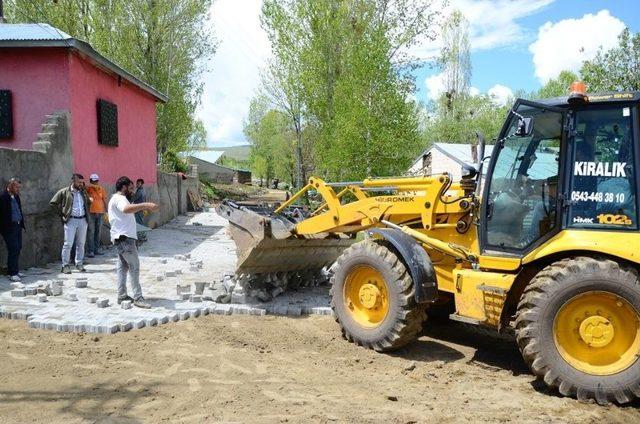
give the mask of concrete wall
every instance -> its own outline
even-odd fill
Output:
[[[9,139],[0,139],[0,147],[27,150],[32,149],[32,145],[41,129],[42,122],[46,114],[56,110],[70,110],[67,51],[63,49],[48,49],[38,48],[26,49],[0,48],[0,90],[12,90],[13,121],[14,135]]]
[[[50,199],[57,190],[69,184],[71,175],[74,171],[72,150],[70,140],[70,118],[68,112],[57,112],[47,118],[30,150],[0,148],[0,183],[3,189],[7,180],[15,176],[22,180],[21,198],[25,217],[26,232],[23,233],[23,246],[20,262],[21,268],[43,265],[47,263],[60,261],[60,252],[63,241],[62,223],[49,206]],[[158,171],[154,179],[157,183],[146,184],[149,201],[158,203],[160,207],[159,211],[148,216],[147,223],[150,227],[155,228],[186,212],[188,203],[187,190],[198,193],[199,183],[197,179],[189,178],[184,180],[177,174],[167,174]],[[0,268],[6,268],[6,251],[4,243],[0,241]],[[104,183],[103,186],[111,196],[114,192],[114,184]],[[108,228],[103,228],[103,241],[108,243]]]
[[[147,188],[148,200],[159,205],[159,210],[149,215],[146,219],[147,226],[154,228],[164,224],[179,215],[188,212],[188,196],[187,191],[189,190],[195,193],[199,193],[199,180],[192,178],[182,179],[181,175],[174,173],[166,173],[159,171],[157,173],[157,184],[151,185]]]
[[[230,168],[225,167],[202,160],[190,155],[189,160],[190,164],[197,165],[198,174],[200,178],[208,180],[212,182],[226,184],[232,184],[234,181],[234,170]]]
[[[21,198],[25,220],[26,230],[23,234],[23,246],[20,262],[21,267],[39,265],[60,259],[60,251],[63,240],[62,223],[49,206],[49,200],[58,189],[69,184],[72,171],[72,157],[69,139],[69,115],[65,112],[60,112],[50,116],[41,127],[42,132],[38,136],[37,140],[32,146],[33,150],[23,150],[0,148],[0,180],[3,190],[7,179],[14,177],[21,179],[22,183]],[[3,241],[0,245],[0,267],[6,267],[6,251]]]

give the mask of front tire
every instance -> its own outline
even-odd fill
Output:
[[[331,305],[337,321],[341,326],[343,335],[346,339],[359,345],[379,351],[389,351],[397,349],[416,339],[426,318],[425,307],[415,302],[415,287],[408,271],[399,256],[382,241],[367,240],[353,245],[342,254],[336,262],[331,280]]]
[[[580,400],[594,399],[601,404],[612,402],[627,403],[640,396],[640,282],[636,270],[608,259],[585,257],[576,257],[562,260],[549,265],[537,274],[527,287],[518,306],[516,322],[516,338],[524,359],[536,376],[544,381],[549,387],[557,389],[562,395],[576,397]]]

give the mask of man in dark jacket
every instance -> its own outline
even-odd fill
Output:
[[[19,257],[22,245],[22,231],[25,229],[24,220],[19,193],[21,182],[16,178],[11,178],[5,189],[0,195],[0,232],[5,242],[8,253],[7,264],[8,272],[10,280],[18,283],[23,275],[19,272]]]
[[[90,209],[90,201],[85,189],[85,185],[83,176],[79,174],[73,174],[70,186],[64,187],[57,192],[50,201],[50,205],[54,208],[61,218],[64,225],[64,242],[62,250],[62,272],[66,274],[71,274],[71,249],[75,241],[76,248],[75,259],[76,269],[81,272],[87,271],[83,265],[85,245]]]

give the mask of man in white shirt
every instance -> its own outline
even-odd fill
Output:
[[[109,201],[108,210],[109,221],[111,226],[110,235],[111,241],[115,244],[118,255],[117,273],[118,277],[118,304],[126,300],[133,300],[134,305],[141,308],[150,308],[150,304],[145,301],[142,295],[142,291],[139,281],[140,266],[136,243],[137,237],[135,213],[146,210],[153,211],[158,209],[158,205],[148,202],[133,204],[129,203],[134,193],[134,184],[128,177],[124,176],[118,179],[116,183],[116,192]],[[128,296],[126,284],[127,272],[130,276],[130,282],[133,292],[133,298]]]

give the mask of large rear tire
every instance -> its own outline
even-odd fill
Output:
[[[518,306],[516,322],[516,337],[522,355],[534,374],[545,382],[549,387],[557,389],[562,395],[576,397],[581,400],[595,399],[599,404],[606,404],[610,402],[627,403],[640,396],[640,282],[635,269],[604,258],[576,257],[562,260],[549,265],[536,275],[526,289]]]
[[[401,347],[416,339],[426,318],[425,307],[415,302],[413,281],[403,262],[395,252],[382,241],[367,240],[351,246],[337,259],[331,281],[331,305],[345,338],[359,345],[379,351],[390,351]]]

